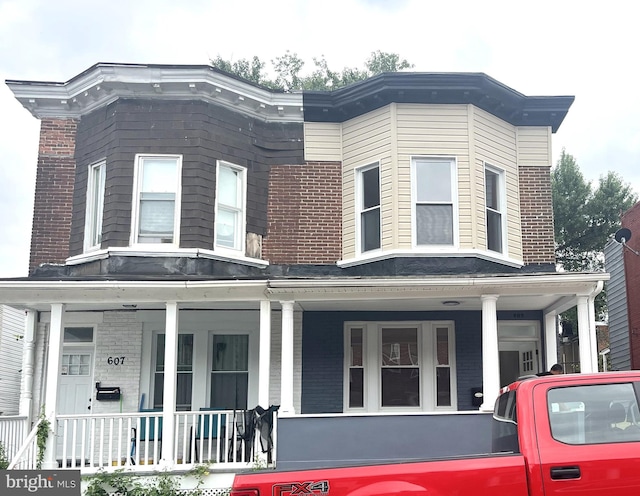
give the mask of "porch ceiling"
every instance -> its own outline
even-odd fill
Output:
[[[64,303],[67,311],[90,311],[133,309],[163,309],[167,301],[178,302],[183,309],[258,309],[260,300],[271,299],[274,308],[279,308],[279,301],[294,301],[299,309],[310,311],[382,311],[481,310],[483,295],[498,295],[497,310],[563,310],[574,305],[577,296],[588,296],[596,292],[609,277],[607,273],[560,273],[546,274],[511,275],[417,278],[360,278],[200,281],[54,281],[8,280],[0,281],[0,302],[15,307],[49,312],[51,304]]]

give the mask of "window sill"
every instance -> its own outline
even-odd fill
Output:
[[[202,258],[217,260],[261,268],[267,267],[269,263],[268,261],[227,253],[220,253],[213,250],[180,248],[176,247],[172,248],[165,245],[156,246],[152,245],[128,247],[109,248],[93,251],[70,257],[65,260],[65,265],[77,265],[99,260],[107,259],[112,256],[137,257],[171,257]]]
[[[520,260],[512,259],[496,252],[481,250],[470,249],[466,250],[457,249],[453,247],[431,249],[417,248],[413,250],[396,250],[384,251],[376,250],[375,252],[363,254],[352,258],[341,260],[337,262],[338,267],[346,268],[394,258],[416,258],[423,257],[427,258],[444,257],[458,258],[465,257],[473,257],[495,262],[515,267],[521,267],[525,264]]]

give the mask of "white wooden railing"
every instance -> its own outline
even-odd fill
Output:
[[[37,434],[39,426],[43,419],[38,419],[38,420],[29,433],[21,442],[17,450],[8,458],[10,462],[8,466],[9,470],[17,469],[26,470],[33,470],[37,468],[38,461]],[[24,422],[24,429],[26,433],[27,420],[25,417]]]
[[[28,421],[27,417],[21,416],[0,416],[0,442],[3,446],[5,455],[8,460],[12,460],[20,448],[28,432]]]
[[[258,428],[253,436],[246,430],[244,411],[215,411],[179,412],[175,414],[175,435],[172,444],[162,437],[162,411],[149,411],[126,414],[80,415],[61,415],[57,417],[56,461],[61,468],[79,468],[88,473],[95,471],[99,468],[106,469],[124,466],[133,467],[143,470],[161,465],[166,469],[170,459],[163,451],[173,445],[173,464],[178,465],[191,465],[197,463],[209,463],[214,468],[240,469],[256,464],[263,467],[275,465],[276,414],[273,418],[273,444],[269,453],[263,453]]]

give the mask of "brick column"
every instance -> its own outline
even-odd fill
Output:
[[[519,166],[520,201],[522,232],[523,256],[525,264],[555,264],[554,229],[550,166]]]
[[[37,169],[29,271],[30,275],[41,263],[63,263],[68,258],[75,170],[75,146],[77,121],[73,119],[42,119],[41,126]]]

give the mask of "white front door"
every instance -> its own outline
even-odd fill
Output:
[[[501,387],[505,386],[517,380],[517,377],[534,375],[540,371],[539,364],[539,355],[537,342],[529,341],[500,341],[499,346],[500,374],[500,382]]]
[[[92,382],[93,362],[93,347],[64,346],[61,364],[58,397],[58,406],[57,411],[59,415],[90,414],[93,394]],[[67,432],[66,436],[68,440],[66,446],[68,459],[72,456],[74,445],[73,440],[75,436],[75,458],[78,459],[82,453],[81,449],[83,441],[82,430],[82,423],[75,424],[76,434],[73,436],[74,422],[67,420],[66,425]],[[64,421],[59,421],[57,428],[58,438],[58,459],[63,455],[63,439],[65,427]],[[89,434],[87,424],[85,434]],[[87,455],[85,447],[85,456]]]

